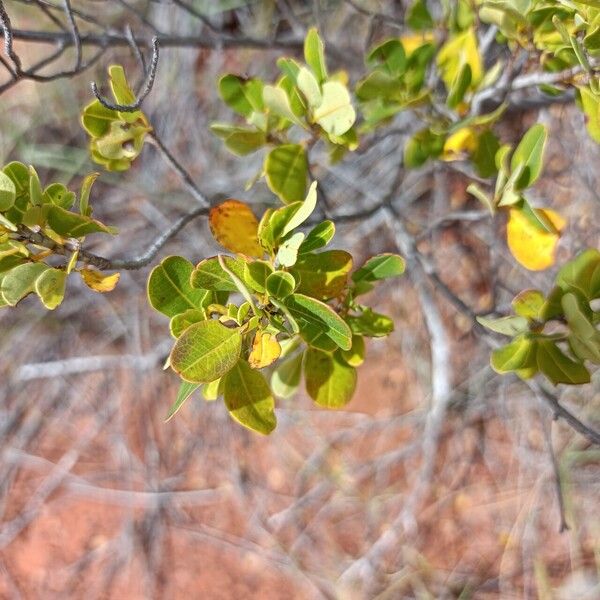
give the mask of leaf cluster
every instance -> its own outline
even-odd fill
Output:
[[[499,373],[515,372],[521,378],[528,379],[540,372],[553,383],[581,384],[590,382],[590,375],[587,364],[600,364],[600,331],[596,328],[600,322],[600,312],[598,304],[600,297],[600,252],[590,248],[562,267],[556,277],[555,286],[546,297],[540,290],[525,290],[515,297],[512,303],[514,314],[500,319],[478,318],[480,323],[491,330],[513,338],[511,342],[492,352],[491,365]]]
[[[92,159],[109,171],[126,171],[141,152],[146,136],[151,130],[148,120],[142,111],[126,112],[115,111],[103,105],[99,99],[95,99],[83,109],[81,120],[83,127],[90,137],[90,154]],[[135,102],[135,95],[128,84],[122,65],[111,65],[108,70],[109,74],[109,82],[114,100],[119,105],[129,105]]]
[[[52,183],[43,188],[35,168],[17,162],[10,162],[0,172],[0,307],[14,306],[27,295],[35,293],[47,309],[54,309],[63,301],[67,277],[73,271],[78,272],[89,287],[97,291],[111,291],[118,281],[118,274],[105,275],[98,271],[77,266],[80,245],[87,235],[95,233],[115,234],[116,230],[93,218],[89,199],[91,188],[98,174],[88,175],[83,181],[78,200],[76,194],[60,183]]]
[[[213,208],[208,219],[215,239],[233,255],[219,255],[202,260],[196,266],[180,256],[169,256],[151,272],[148,282],[148,295],[151,306],[170,318],[170,330],[176,340],[167,363],[183,380],[178,397],[169,414],[170,418],[194,391],[202,386],[202,393],[208,401],[222,396],[230,415],[245,427],[267,435],[276,427],[275,398],[290,398],[304,379],[307,392],[318,405],[330,408],[343,407],[351,400],[356,384],[356,368],[364,361],[365,337],[384,337],[393,331],[393,321],[388,317],[374,312],[358,300],[379,281],[403,274],[405,264],[402,258],[394,254],[382,254],[368,260],[353,273],[353,256],[342,250],[326,249],[335,234],[335,224],[327,220],[317,223],[306,233],[299,230],[313,213],[317,202],[316,182],[311,185],[305,199],[276,209],[268,209],[258,222],[249,206],[237,200],[230,199]],[[268,380],[262,372],[265,368],[271,373]]]

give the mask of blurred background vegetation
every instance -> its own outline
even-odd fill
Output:
[[[258,437],[232,423],[223,405],[195,398],[168,424],[162,422],[178,388],[177,377],[160,370],[170,343],[164,318],[149,309],[144,291],[149,268],[124,273],[115,292],[95,295],[73,280],[61,308],[49,314],[31,297],[0,316],[0,597],[13,598],[267,598],[534,598],[569,600],[600,597],[599,451],[553,416],[526,386],[489,370],[489,349],[473,334],[471,324],[435,289],[409,276],[382,286],[371,299],[371,305],[394,316],[397,329],[389,339],[370,343],[355,399],[343,411],[316,410],[304,394],[278,405],[279,428],[268,438]],[[246,190],[244,185],[261,167],[261,155],[234,158],[208,130],[208,123],[231,116],[216,95],[216,79],[224,72],[274,77],[276,57],[300,54],[304,32],[318,25],[333,68],[346,68],[353,83],[361,76],[364,53],[374,42],[399,33],[392,20],[375,15],[401,15],[403,2],[322,0],[207,1],[83,0],[73,3],[83,30],[94,29],[88,15],[121,34],[126,25],[147,41],[158,32],[201,42],[163,47],[155,87],[143,107],[160,136],[208,197],[234,197],[252,203],[258,214],[274,200],[263,181]],[[400,113],[384,135],[375,134],[358,150],[334,167],[317,154],[310,165],[336,214],[356,212],[397,193],[405,226],[447,287],[478,312],[506,309],[514,293],[529,286],[549,289],[555,270],[528,274],[512,260],[503,240],[501,222],[488,220],[465,190],[465,177],[450,163],[397,175],[411,121]],[[90,161],[78,113],[91,99],[89,81],[104,82],[107,65],[119,61],[133,76],[140,68],[127,45],[109,46],[89,71],[49,83],[21,82],[0,95],[0,163],[17,160],[35,165],[43,179],[77,185],[96,166]],[[545,177],[534,190],[570,220],[558,254],[558,265],[598,239],[600,150],[585,134],[580,113],[567,103],[514,112],[505,129],[509,139],[538,119],[550,128]],[[137,256],[176,218],[194,207],[194,201],[150,145],[126,174],[101,173],[92,200],[99,219],[121,229],[115,239],[90,241],[89,249],[108,257]],[[339,224],[336,243],[351,250],[358,261],[377,252],[396,250],[396,241],[379,214]],[[20,30],[55,30],[53,0],[9,1],[4,5]],[[183,230],[161,255],[182,254],[195,262],[219,250],[200,219]],[[588,386],[564,391],[560,398],[585,420],[597,418],[600,401],[598,378]],[[443,404],[432,402],[432,359],[442,350],[453,391]],[[44,55],[44,45],[17,40],[16,48],[28,64]],[[421,314],[425,304],[435,310],[440,325],[432,336]],[[261,49],[246,43],[219,43],[219,31],[233,40],[265,40]],[[557,473],[568,529],[561,533]],[[72,47],[61,60],[73,62]]]

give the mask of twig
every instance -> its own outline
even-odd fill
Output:
[[[63,0],[64,9],[71,31],[76,52],[76,58],[74,71],[79,71],[82,61],[82,49],[79,31],[72,10],[70,0]]]
[[[133,103],[129,104],[125,104],[113,103],[102,97],[98,90],[96,82],[91,82],[91,88],[94,95],[103,106],[111,110],[122,112],[132,113],[138,110],[145,99],[151,91],[154,84],[159,57],[159,44],[157,36],[152,38],[152,54],[150,66],[147,72],[144,86],[142,91]],[[127,37],[135,44],[135,38],[131,36]]]

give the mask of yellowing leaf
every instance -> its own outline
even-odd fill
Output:
[[[477,149],[477,138],[472,128],[465,127],[460,129],[448,137],[445,142],[441,159],[447,161],[463,160],[465,154],[470,154]]]
[[[437,58],[437,62],[447,89],[450,90],[463,65],[468,64],[471,69],[471,80],[470,89],[475,89],[481,79],[483,71],[481,58],[478,47],[477,37],[473,28],[469,28],[463,32],[451,38],[443,45],[438,54]]]
[[[248,359],[249,365],[255,369],[261,369],[270,365],[279,358],[281,351],[281,347],[274,334],[258,331],[255,336],[251,352]]]
[[[209,223],[211,231],[214,237],[223,247],[232,252],[239,253],[258,258],[263,257],[263,251],[258,241],[258,221],[248,205],[235,199],[230,199],[212,208],[209,214]]]
[[[548,220],[556,229],[558,233],[543,231],[541,227],[533,222],[521,209],[511,208],[509,214],[509,218],[507,226],[507,241],[509,249],[517,261],[526,268],[533,271],[544,270],[555,263],[555,249],[560,236],[560,232],[566,224],[565,220],[555,211],[548,209],[533,209],[536,214],[544,220]]]
[[[120,273],[118,272],[110,275],[106,275],[99,271],[88,269],[81,269],[80,274],[84,282],[88,287],[97,292],[104,293],[112,291],[116,286],[120,278]]]
[[[411,54],[412,52],[426,43],[434,40],[433,32],[421,32],[423,33],[418,33],[406,35],[401,37],[400,40],[407,56]]]

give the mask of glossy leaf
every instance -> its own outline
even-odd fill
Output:
[[[192,325],[184,331],[173,347],[170,357],[171,367],[186,381],[197,383],[207,383],[223,376],[236,364],[241,351],[242,337],[240,330],[236,328],[231,329],[214,320],[206,320]]]
[[[299,326],[301,337],[310,345],[330,352],[337,346],[345,350],[350,349],[352,344],[352,334],[349,327],[339,315],[330,307],[326,304],[308,296],[296,293],[286,299],[285,305]]]
[[[289,203],[303,200],[305,196],[308,171],[307,159],[304,147],[298,144],[283,144],[271,150],[265,158],[264,169],[268,186],[285,203]]]
[[[105,225],[90,217],[72,212],[58,206],[51,206],[48,210],[48,225],[57,233],[62,236],[78,238],[94,233],[102,233],[115,234],[117,229]]]
[[[315,403],[321,406],[332,409],[344,407],[352,399],[356,386],[357,377],[355,368],[351,367],[342,360],[337,352],[333,355],[319,350],[309,348],[305,353],[304,368],[306,387],[308,393]]]
[[[234,292],[239,290],[229,275],[224,271],[219,263],[218,257],[210,257],[197,264],[191,275],[190,282],[193,287],[218,292]],[[239,279],[244,280],[244,271],[245,263],[242,259],[225,256],[223,259],[228,269],[232,271]]]
[[[257,292],[262,293],[266,293],[266,283],[267,279],[273,272],[273,267],[267,262],[259,260],[244,264],[244,281],[250,288]]]
[[[237,113],[248,118],[255,111],[262,111],[264,106],[262,97],[263,89],[263,83],[258,79],[252,79],[246,80],[233,74],[227,74],[220,78],[218,86],[219,92],[224,102]]]
[[[359,315],[351,315],[345,318],[353,333],[353,334],[362,335],[369,337],[384,337],[390,334],[394,329],[394,324],[392,319],[386,316],[375,312],[370,309],[366,309]]]
[[[270,275],[266,281],[266,291],[271,296],[280,299],[284,299],[291,295],[295,289],[296,283],[294,278],[290,273],[282,271],[276,271]]]
[[[223,392],[225,404],[231,416],[238,422],[249,429],[266,435],[272,432],[276,426],[276,417],[274,411],[275,403],[269,387],[263,376],[259,371],[252,369],[246,361],[240,359],[228,372],[223,381]]]
[[[206,311],[200,307],[196,309],[189,309],[172,317],[169,326],[171,334],[174,338],[179,338],[186,329],[195,323],[203,321],[207,319]]]
[[[317,225],[308,233],[299,249],[299,254],[304,254],[325,247],[333,238],[335,234],[335,225],[331,220],[326,220]]]
[[[344,351],[340,351],[340,355],[347,364],[353,367],[359,367],[364,361],[366,351],[364,337],[359,335],[353,335],[352,340],[352,346],[350,350]]]
[[[297,232],[285,239],[279,247],[276,258],[279,264],[284,267],[291,267],[296,263],[298,255],[298,250],[304,239],[304,233],[300,232]]]
[[[153,308],[169,317],[173,317],[190,309],[200,308],[208,292],[204,289],[197,289],[191,286],[190,281],[194,268],[191,262],[179,256],[169,256],[153,269],[148,280],[147,291],[150,304]]]

